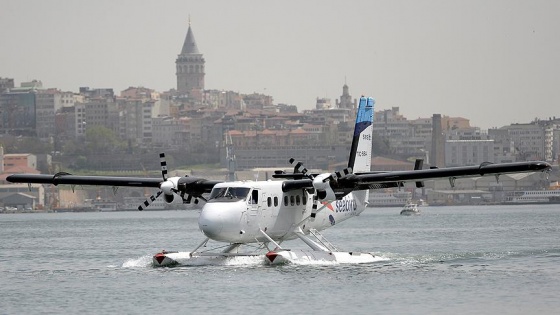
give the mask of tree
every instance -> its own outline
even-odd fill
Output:
[[[389,140],[381,137],[375,133],[373,134],[372,143],[373,149],[372,151],[374,155],[386,155],[391,154],[391,150],[389,142]]]
[[[22,137],[4,136],[0,141],[1,144],[4,148],[4,153],[20,153],[43,154],[50,154],[53,149],[53,143],[49,141],[44,141],[34,137]]]
[[[107,154],[111,153],[122,152],[126,147],[126,143],[118,138],[113,131],[103,126],[96,126],[90,127],[89,125],[86,131],[85,142],[86,154]]]

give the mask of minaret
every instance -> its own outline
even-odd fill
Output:
[[[189,25],[187,33],[181,52],[176,60],[177,91],[182,95],[189,94],[201,94],[199,93],[191,93],[195,90],[200,92],[204,89],[205,63],[203,56],[199,51],[191,28],[190,18],[189,21]]]

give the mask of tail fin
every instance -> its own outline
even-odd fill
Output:
[[[375,102],[373,98],[361,97],[358,107],[356,121],[348,167],[352,168],[353,173],[366,172],[371,171],[372,145],[373,120],[374,106]]]

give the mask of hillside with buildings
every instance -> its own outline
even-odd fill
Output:
[[[40,80],[23,82],[17,87],[13,79],[0,77],[0,142],[3,152],[3,178],[10,173],[54,173],[60,171],[136,172],[140,174],[159,169],[158,152],[166,152],[170,167],[188,167],[197,164],[206,164],[209,169],[218,170],[217,179],[225,179],[229,169],[254,174],[254,169],[289,168],[288,160],[293,157],[312,169],[329,170],[345,164],[348,158],[357,101],[351,94],[348,84],[344,84],[339,99],[317,98],[314,109],[299,111],[296,105],[275,104],[272,96],[259,93],[246,94],[238,92],[205,88],[205,60],[196,43],[190,24],[183,46],[175,62],[177,86],[167,91],[158,91],[145,87],[130,87],[117,93],[111,88],[79,87],[77,92],[62,91],[54,87],[44,87]],[[560,118],[537,119],[523,124],[513,124],[486,131],[471,125],[468,118],[434,114],[423,118],[409,119],[400,113],[400,106],[376,112],[374,118],[373,170],[412,169],[414,159],[423,158],[426,166],[446,167],[532,160],[543,160],[557,165],[560,152]],[[15,192],[14,201],[4,199],[4,204],[24,200],[33,208],[48,205],[60,206],[60,197],[40,187],[31,187],[32,195],[12,186],[3,189],[1,193]],[[90,199],[103,199],[97,191]],[[472,184],[467,189],[480,188],[481,184]],[[529,186],[542,187],[546,185],[533,182]]]

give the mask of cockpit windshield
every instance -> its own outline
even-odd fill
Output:
[[[213,188],[208,200],[208,202],[230,202],[234,201],[245,200],[249,194],[250,188],[242,187],[222,187],[218,188]]]

